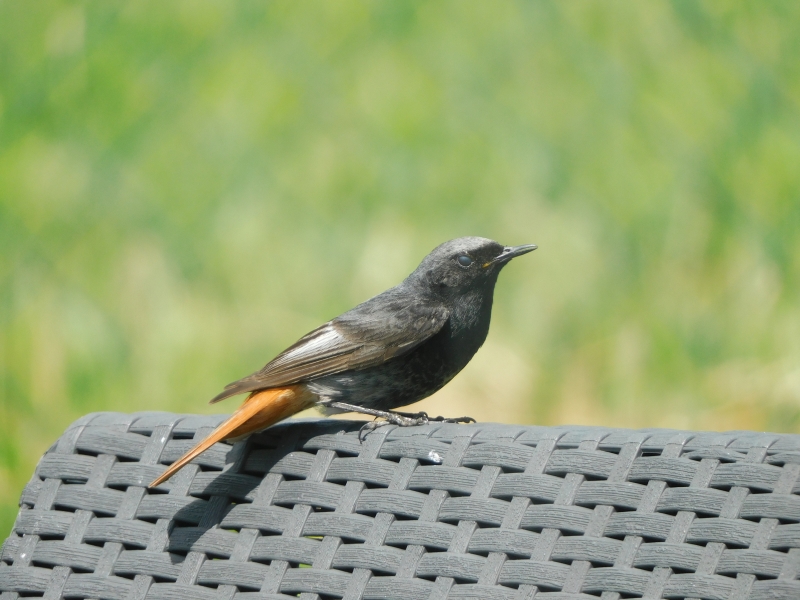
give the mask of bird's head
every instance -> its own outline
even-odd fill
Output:
[[[499,272],[511,259],[536,249],[537,245],[504,246],[492,240],[478,237],[462,237],[443,243],[426,256],[414,272],[409,276],[408,281],[413,284],[426,286],[434,292],[446,295],[461,294],[488,286],[493,287]]]

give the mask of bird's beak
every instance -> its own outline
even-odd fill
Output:
[[[484,269],[493,264],[500,263],[505,263],[516,257],[527,253],[537,249],[539,247],[534,244],[526,244],[512,247],[505,247],[501,254],[496,257],[492,260],[482,265]]]

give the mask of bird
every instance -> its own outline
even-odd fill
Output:
[[[210,403],[245,393],[249,394],[241,406],[203,440],[175,462],[150,484],[151,488],[160,485],[193,459],[219,441],[240,439],[315,405],[325,412],[356,412],[384,419],[367,425],[368,430],[390,422],[399,426],[414,426],[433,420],[452,422],[475,421],[469,417],[429,419],[426,413],[403,413],[392,410],[421,400],[439,390],[464,368],[484,342],[489,330],[495,285],[501,270],[514,258],[535,250],[535,243],[508,247],[483,237],[461,237],[443,243],[430,252],[410,275],[399,284],[364,302],[306,334],[256,372],[227,385]]]

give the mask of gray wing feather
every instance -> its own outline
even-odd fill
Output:
[[[404,354],[425,341],[440,330],[450,315],[443,306],[424,306],[389,291],[368,301],[307,334],[256,373],[230,384],[210,402],[213,403],[233,395],[255,390],[293,384],[345,371],[365,369]],[[374,302],[382,297],[383,302]]]

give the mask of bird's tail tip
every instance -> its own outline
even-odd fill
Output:
[[[204,439],[171,465],[158,477],[151,482],[147,487],[151,489],[160,485],[166,481],[187,464],[218,441],[245,436],[249,434],[264,429],[314,404],[314,396],[303,386],[292,386],[285,388],[276,388],[254,391],[237,410]]]

